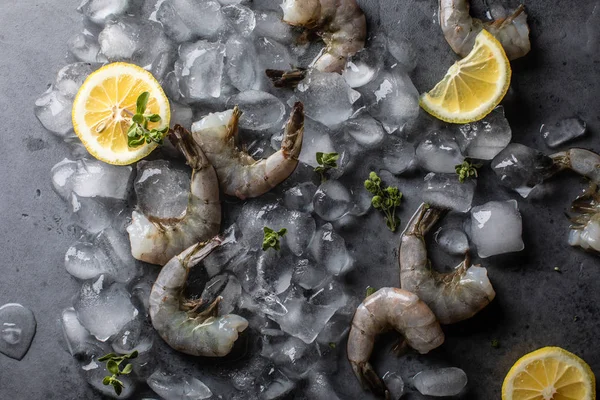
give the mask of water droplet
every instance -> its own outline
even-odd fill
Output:
[[[36,330],[36,322],[33,312],[20,304],[10,303],[0,307],[0,352],[9,357],[19,360],[26,354],[30,346]]]

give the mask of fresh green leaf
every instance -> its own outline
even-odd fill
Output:
[[[136,114],[144,114],[144,113],[146,109],[148,100],[149,100],[150,94],[149,92],[144,92],[137,98],[136,105]]]
[[[139,114],[135,114],[132,118],[132,121],[138,124],[144,124],[145,120],[145,119],[144,115],[137,113]]]
[[[400,219],[395,215],[396,209],[401,204],[402,194],[397,187],[388,187],[382,188],[382,182],[380,177],[375,172],[371,172],[368,179],[364,182],[364,186],[367,191],[373,195],[371,203],[374,208],[381,211],[384,215],[384,219],[388,228],[394,233],[400,224]]]
[[[366,297],[368,297],[375,293],[376,291],[376,289],[370,286],[368,286],[366,290]]]
[[[270,228],[265,226],[263,229],[264,235],[262,247],[263,251],[267,250],[272,247],[274,250],[279,251],[280,249],[280,238],[284,236],[287,232],[287,228],[283,228],[278,231],[277,232]]]
[[[468,160],[464,160],[462,164],[455,166],[455,170],[459,177],[459,182],[464,183],[466,179],[478,176],[477,168],[479,168],[482,166],[479,164],[474,164]]]
[[[329,347],[333,349],[336,349],[337,346],[335,342],[329,342]]]
[[[98,361],[102,361],[101,362],[109,360],[118,356],[114,353],[109,353],[105,355],[99,358],[98,357]]]
[[[337,161],[339,158],[339,153],[330,153],[316,152],[316,160],[319,165],[313,170],[320,175],[322,182],[326,180],[325,173],[329,170],[333,168],[337,168]]]
[[[119,380],[117,379],[113,379],[112,384],[116,394],[119,395],[122,393],[122,389],[124,388],[124,384]]]
[[[111,359],[107,361],[106,368],[108,371],[115,375],[118,375],[120,371],[118,365],[116,361],[112,359]]]
[[[111,383],[111,377],[109,376],[107,376],[103,378],[103,381],[102,381],[104,385],[110,385]]]
[[[139,354],[137,350],[134,350],[133,352],[125,356],[125,357],[129,359],[133,359],[137,358]]]
[[[123,369],[121,372],[121,374],[129,374],[131,373],[133,368],[132,364],[127,364]]]
[[[161,119],[161,117],[157,114],[152,114],[146,119],[151,122],[159,122]]]
[[[323,163],[323,157],[324,153],[322,152],[317,152],[316,155],[316,160],[318,164],[322,165]]]

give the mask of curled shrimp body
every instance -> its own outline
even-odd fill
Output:
[[[201,262],[208,254],[222,243],[222,239],[215,238],[207,243],[200,243],[192,246],[170,260],[161,270],[152,288],[149,300],[149,312],[153,326],[167,344],[176,350],[190,355],[212,357],[219,357],[227,355],[231,350],[240,333],[244,331],[248,325],[247,320],[235,314],[217,316],[220,296],[205,310],[201,312],[196,311],[202,301],[184,301],[182,294],[190,269]]]
[[[233,110],[211,114],[194,124],[192,128],[195,141],[201,146],[204,152],[216,170],[219,182],[224,193],[244,199],[259,196],[267,192],[289,177],[298,165],[298,158],[301,152],[304,128],[304,116],[302,103],[297,102],[294,106],[285,128],[281,149],[266,159],[256,160],[236,146],[239,118],[242,114],[236,106]]]
[[[589,150],[578,148],[573,148],[566,151],[556,153],[550,156],[553,160],[559,172],[561,170],[569,169],[577,173],[590,179],[593,184],[600,185],[600,155]]]
[[[581,196],[574,201],[571,208],[577,215],[571,219],[572,223],[568,241],[570,245],[581,247],[586,250],[592,250],[600,253],[600,192],[595,184],[592,184],[590,188]]]
[[[522,5],[518,7],[512,15],[489,22],[484,22],[469,15],[469,0],[439,0],[439,15],[441,28],[447,41],[454,51],[463,58],[472,50],[476,36],[482,29],[486,29],[502,44],[507,56],[511,60],[524,56],[530,51],[529,28],[527,22],[527,16]]]
[[[347,349],[348,358],[354,372],[363,387],[369,389],[376,394],[388,398],[390,395],[386,387],[369,362],[376,336],[387,331],[395,330],[403,335],[405,343],[420,353],[425,354],[441,345],[444,341],[444,334],[433,312],[418,296],[406,290],[394,288],[382,288],[365,299],[358,307],[353,318],[348,340]]]
[[[422,204],[409,222],[402,236],[399,255],[401,287],[418,295],[432,310],[442,324],[452,324],[470,318],[490,303],[495,298],[495,292],[488,278],[486,269],[479,266],[471,266],[469,254],[451,273],[439,273],[431,269],[430,262],[427,256],[427,251],[424,236],[435,224],[443,214],[443,210]]]
[[[191,245],[200,241],[209,239],[218,233],[221,220],[221,209],[217,176],[214,169],[200,147],[193,140],[190,134],[180,126],[176,126],[170,135],[171,140],[185,156],[187,163],[192,169],[192,174],[188,204],[183,217],[164,219],[149,217],[138,211],[132,211],[132,222],[127,228],[132,250],[132,255],[137,259],[154,264],[163,265],[176,255]]]

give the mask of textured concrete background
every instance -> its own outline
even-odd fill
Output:
[[[75,362],[64,348],[59,318],[61,309],[69,306],[79,284],[64,271],[63,259],[66,249],[75,239],[65,205],[51,189],[50,168],[68,154],[65,145],[45,131],[33,115],[33,103],[65,63],[67,39],[81,29],[80,17],[74,10],[80,1],[0,0],[0,114],[2,118],[0,161],[2,168],[0,175],[0,304],[16,301],[32,309],[39,325],[29,353],[19,362],[0,355],[0,399],[92,399],[98,397],[79,376]],[[520,355],[546,345],[560,345],[583,357],[596,373],[600,373],[600,348],[598,344],[600,258],[568,247],[566,240],[568,224],[563,212],[583,185],[579,179],[567,173],[553,180],[551,197],[541,200],[525,200],[499,187],[491,173],[485,169],[476,194],[475,205],[491,199],[517,199],[523,216],[525,252],[485,259],[498,298],[474,319],[446,328],[446,343],[428,356],[408,356],[397,360],[389,352],[391,340],[383,340],[373,361],[379,371],[398,370],[406,379],[425,365],[451,365],[463,368],[471,380],[463,399],[499,399],[502,380],[509,368]],[[539,134],[539,125],[555,118],[578,114],[588,122],[589,134],[574,144],[600,151],[600,57],[583,52],[586,38],[585,23],[596,1],[526,1],[532,33],[532,52],[524,59],[514,61],[512,88],[504,103],[513,131],[513,140],[548,152]],[[419,63],[413,77],[418,90],[425,91],[438,81],[455,58],[434,21],[435,0],[359,0],[367,14],[371,29],[384,29],[391,37],[408,36],[418,49]],[[358,267],[348,278],[355,294],[363,293],[366,275],[371,286],[380,287],[399,281],[395,251],[384,250],[382,243],[398,242],[399,237],[381,229],[380,217],[372,212],[364,221],[365,230],[344,232],[344,236],[355,250],[367,231],[372,233],[372,253],[355,255]],[[361,391],[347,364],[342,362],[336,377],[341,396],[350,399],[371,398]],[[405,222],[419,202],[414,180],[399,179],[406,196],[401,217]],[[473,0],[475,13],[484,11],[483,0]],[[434,258],[441,265],[454,265],[459,261]],[[165,349],[164,356],[185,359]],[[500,340],[499,349],[491,347],[492,339]],[[552,270],[558,265],[563,273]],[[409,399],[421,398],[413,394]]]

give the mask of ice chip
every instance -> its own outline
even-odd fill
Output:
[[[271,94],[265,92],[253,90],[249,90],[230,97],[227,103],[228,108],[233,108],[236,104],[242,112],[239,122],[241,128],[256,131],[262,131],[281,127],[285,112],[285,106],[279,99]]]
[[[522,221],[516,200],[509,200],[507,201],[492,201],[480,206],[472,208],[471,213],[471,229],[470,233],[471,239],[477,248],[479,257],[484,258],[500,254],[520,251],[524,249],[524,244],[521,237],[522,231]]]
[[[305,122],[303,143],[301,153],[299,159],[302,163],[315,167],[317,166],[316,155],[317,152],[330,153],[337,152],[331,138],[331,131],[325,125],[307,118]],[[282,134],[275,134],[272,139],[272,147],[278,150],[281,146]]]
[[[68,40],[67,44],[69,52],[79,61],[91,63],[100,62],[104,62],[103,56],[99,56],[100,48],[97,38],[85,29],[84,32],[77,34]]]
[[[158,369],[147,379],[147,383],[153,391],[166,400],[198,400],[210,398],[213,394],[211,390],[201,381],[189,375],[171,375]]]
[[[383,67],[385,56],[385,45],[382,39],[377,38],[373,41],[365,48],[350,58],[347,63],[342,75],[351,88],[356,88],[364,86],[376,78]]]
[[[503,106],[498,106],[482,120],[462,125],[458,125],[458,131],[456,134],[456,141],[458,142],[465,157],[477,159],[488,160],[492,159],[509,144],[512,138],[512,130],[505,116]]]
[[[76,218],[78,226],[91,233],[97,233],[111,226],[115,215],[119,213],[126,206],[122,202],[116,209],[94,198],[82,197],[78,196],[73,192],[67,200],[70,210]]]
[[[319,372],[311,371],[309,377],[309,384],[306,390],[306,393],[309,399],[314,400],[340,400],[340,399],[328,379],[326,374]]]
[[[254,42],[261,66],[262,73],[265,69],[288,70],[292,66],[297,64],[296,58],[292,56],[287,46],[284,45],[272,38],[266,37],[257,37]],[[258,19],[257,21],[257,27],[254,32],[258,32]]]
[[[360,94],[349,87],[345,80],[338,73],[328,73],[312,70],[298,85],[296,89],[295,94],[299,101],[303,102],[305,106],[305,112],[307,116],[329,127],[334,127],[347,120],[353,113],[353,105],[360,96]]]
[[[225,19],[222,14],[220,4],[214,0],[204,0],[200,1],[190,0],[165,0],[161,4],[156,13],[157,20],[163,24],[166,34],[178,43],[186,42],[200,38],[209,38],[215,35],[224,25]]]
[[[413,379],[413,383],[415,387],[421,394],[438,397],[454,396],[458,394],[463,390],[467,383],[467,377],[464,371],[458,368],[453,367],[449,368],[443,368],[423,371],[415,375]]]
[[[406,72],[410,72],[414,70],[416,66],[417,62],[416,55],[416,51],[414,47],[408,39],[402,38],[395,40],[391,38],[388,38],[387,43],[387,47],[390,54],[397,60],[400,65]]]
[[[383,164],[386,170],[393,174],[400,174],[412,169],[416,163],[415,145],[409,142],[405,139],[400,137],[390,135],[384,143],[383,148],[383,157],[382,155]]]
[[[258,89],[260,83],[259,79],[262,75],[263,71],[261,71],[259,65],[258,54],[252,42],[241,36],[233,35],[226,41],[226,63],[225,68],[232,85],[242,92],[251,90]]]
[[[69,352],[74,356],[81,352],[85,352],[86,347],[91,343],[95,342],[96,340],[88,331],[85,327],[82,326],[77,317],[76,311],[72,308],[68,308],[62,311],[61,322],[63,333]]]
[[[130,0],[84,0],[78,8],[77,10],[80,12],[91,21],[96,24],[103,25],[108,17],[112,15],[121,15],[127,12],[130,5]]]
[[[400,375],[394,372],[388,372],[383,375],[383,380],[389,391],[392,400],[399,400],[403,396],[404,392],[404,382]]]
[[[35,101],[35,115],[42,124],[44,128],[60,137],[65,137],[72,132],[73,127],[71,117],[72,99],[68,99],[51,85],[46,92]]]
[[[201,40],[197,42],[182,44],[179,49],[179,57],[175,64],[175,74],[178,83],[179,91],[183,98],[189,101],[194,101],[218,98],[221,94],[221,84],[223,71],[225,52],[225,45],[218,43],[213,43]]]
[[[330,274],[337,275],[345,273],[352,267],[353,261],[346,248],[344,239],[335,232],[331,224],[327,223],[318,229],[313,238],[309,246],[310,254],[316,262],[324,267]]]
[[[214,277],[207,283],[203,292],[201,298],[209,303],[215,300],[218,296],[222,297],[219,303],[219,314],[222,315],[229,314],[236,310],[241,299],[242,289],[240,282],[234,275],[222,274]]]
[[[256,24],[256,20],[254,12],[248,7],[238,4],[232,4],[223,7],[221,11],[226,20],[231,24],[237,33],[243,36],[249,36],[255,28]]]
[[[279,294],[285,292],[290,285],[294,265],[292,257],[284,251],[276,251],[271,248],[266,251],[261,252],[256,264],[257,272],[256,280],[254,282],[260,289],[265,290],[270,293]]]
[[[275,39],[281,43],[288,44],[292,43],[294,37],[292,30],[292,26],[282,21],[281,17],[278,13],[269,11],[256,11],[256,26],[254,30],[254,35]]]
[[[320,358],[315,345],[306,343],[298,338],[285,335],[263,336],[261,355],[266,358],[272,361],[285,372],[299,377],[305,375]]]
[[[317,186],[311,182],[303,182],[285,191],[283,201],[286,208],[302,212],[313,212],[313,200],[314,195],[317,190]]]
[[[420,166],[427,171],[438,173],[455,173],[455,167],[464,161],[464,157],[461,152],[460,148],[453,135],[447,131],[433,131],[428,134],[418,145],[416,149],[416,157]]]
[[[398,130],[402,130],[406,124],[413,121],[418,116],[419,110],[419,94],[408,75],[399,68],[396,68],[389,71],[382,72],[377,78],[359,89],[363,95],[365,104],[369,113],[376,119],[381,122],[383,126],[388,133],[392,133]]]
[[[78,319],[85,328],[100,341],[105,341],[116,334],[139,313],[131,303],[130,296],[123,284],[116,283],[110,284],[105,275],[101,275],[98,279],[84,283],[78,295],[74,301],[74,309],[76,310]]]
[[[465,255],[469,250],[469,246],[467,234],[463,230],[456,228],[442,228],[435,232],[435,240],[445,252],[451,255]]]
[[[586,130],[586,123],[580,117],[571,117],[562,119],[552,124],[543,124],[540,128],[540,132],[547,146],[551,148],[555,148],[567,142],[577,138],[585,134]]]
[[[361,146],[368,149],[378,148],[383,141],[386,135],[382,126],[374,119],[367,114],[364,114],[348,120],[344,123],[342,129],[347,133]]]
[[[340,183],[334,180],[328,180],[320,185],[314,195],[313,204],[314,210],[317,215],[326,221],[334,221],[341,218],[351,210],[352,206],[352,199],[347,189]]]
[[[316,265],[308,259],[299,259],[294,266],[292,277],[292,283],[293,283],[307,290],[314,289],[320,285],[328,278],[329,274],[322,266]]]
[[[461,183],[457,174],[440,174],[430,173],[424,178],[425,184],[422,191],[422,200],[427,203],[440,207],[462,212],[470,211],[476,187],[476,179],[467,179]]]
[[[283,240],[287,246],[294,255],[299,256],[303,254],[307,248],[316,230],[316,222],[310,214],[297,211],[287,211],[286,221],[288,222],[286,235],[284,236]]]

